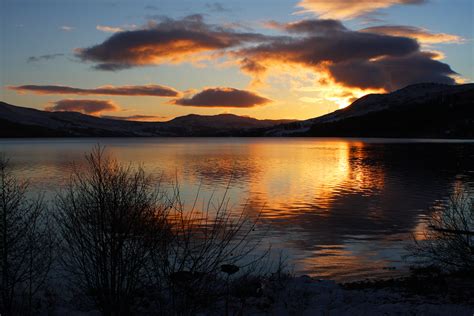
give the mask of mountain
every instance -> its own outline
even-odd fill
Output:
[[[243,116],[239,116],[231,114],[222,114],[211,116],[198,115],[194,114],[178,117],[166,123],[171,126],[189,126],[199,128],[206,127],[218,129],[243,129],[258,128],[275,126],[276,125],[293,122],[296,120],[259,120],[251,117]]]
[[[87,137],[91,136],[110,137],[175,136],[226,136],[243,134],[252,129],[268,128],[280,124],[289,123],[295,120],[260,120],[253,118],[228,114],[223,114],[211,116],[189,115],[176,118],[167,122],[135,122],[96,117],[74,112],[49,112],[11,105],[0,101],[0,137]]]
[[[448,85],[429,83],[412,85],[388,94],[369,94],[357,100],[345,108],[317,118],[287,124],[268,129],[261,133],[265,136],[316,136],[339,137],[390,137],[431,138],[474,138],[474,84]]]
[[[166,122],[134,122],[95,117],[74,112],[48,112],[15,106],[0,101],[0,137],[87,137],[91,136],[110,137],[183,136],[313,136],[336,137],[398,137],[421,138],[474,138],[474,84],[454,85],[446,85],[429,83],[408,86],[388,94],[371,94],[358,99],[348,107],[323,116],[303,121],[285,120],[259,120],[254,118],[229,114],[206,116],[192,114],[176,118]]]

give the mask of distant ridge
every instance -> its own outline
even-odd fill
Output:
[[[337,137],[375,137],[466,138],[474,139],[474,84],[450,85],[431,83],[422,83],[408,86],[388,94],[369,94],[355,101],[348,107],[320,117],[274,127],[262,132],[266,136],[314,136]]]
[[[198,115],[194,114],[178,117],[167,122],[140,122],[117,120],[92,116],[74,112],[49,112],[11,105],[0,101],[0,137],[140,137],[163,136],[228,136],[245,134],[248,130],[266,128],[285,123],[294,122],[294,120],[263,120],[230,114],[223,114],[211,116]]]

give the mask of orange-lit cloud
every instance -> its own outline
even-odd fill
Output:
[[[251,75],[253,86],[264,83],[269,76],[278,77],[292,77],[305,76],[309,71],[315,75],[314,84],[321,93],[308,97],[321,97],[334,102],[341,106],[366,93],[390,91],[412,84],[423,82],[434,82],[448,84],[454,84],[456,73],[446,64],[440,61],[442,57],[439,53],[423,51],[419,41],[426,43],[430,35],[433,43],[435,36],[439,42],[442,36],[418,29],[398,28],[398,32],[406,32],[402,34],[395,34],[395,28],[387,29],[365,29],[361,31],[350,30],[340,21],[332,19],[306,19],[290,23],[266,22],[265,26],[278,30],[281,34],[273,35],[240,32],[236,29],[205,23],[201,15],[192,15],[179,20],[163,18],[158,22],[150,22],[143,29],[116,33],[100,44],[77,51],[77,55],[84,61],[94,62],[96,69],[107,70],[118,70],[126,68],[153,64],[195,62],[211,58],[218,63],[238,66],[242,72]],[[207,89],[189,98],[180,98],[171,102],[180,105],[218,107],[251,107],[259,104],[250,102],[236,103],[235,92],[225,92],[219,88],[215,90]],[[390,5],[400,3],[417,3],[422,2],[417,0],[380,1],[379,4]],[[348,1],[348,7],[357,6],[355,2]],[[356,1],[364,5],[368,6],[368,1]],[[444,41],[449,40],[444,33]],[[328,3],[340,3],[336,1]]]
[[[264,35],[252,33],[243,33],[217,26],[204,23],[202,15],[191,15],[180,20],[168,19],[162,19],[159,23],[151,22],[143,29],[116,33],[101,44],[87,48],[76,50],[76,55],[84,61],[91,61],[96,63],[95,68],[102,70],[118,70],[138,66],[156,64],[189,62],[204,59],[206,55],[214,53],[249,42],[260,42],[265,39]]]
[[[290,33],[297,33],[294,36],[246,48],[233,52],[234,56],[242,58],[240,66],[244,72],[249,73],[259,80],[268,72],[274,69],[280,69],[285,65],[299,66],[305,69],[311,69],[321,77],[319,83],[314,82],[321,87],[333,84],[346,87],[348,91],[354,90],[351,96],[342,98],[346,100],[351,100],[359,94],[359,90],[376,91],[390,91],[401,88],[407,85],[422,82],[435,82],[449,84],[456,83],[453,78],[456,74],[448,65],[439,61],[439,54],[421,51],[420,47],[415,39],[402,36],[395,36],[365,32],[352,31],[344,27],[340,22],[332,20],[305,20],[286,24],[273,22],[273,26]]]
[[[14,90],[20,93],[31,93],[44,95],[49,94],[59,95],[63,94],[84,95],[106,95],[129,96],[148,96],[171,97],[176,97],[180,93],[172,88],[160,85],[150,84],[148,85],[138,85],[116,86],[108,85],[90,89],[74,88],[74,87],[55,85],[32,85],[10,86],[6,87],[9,89]]]
[[[84,114],[95,115],[99,115],[103,112],[114,112],[120,110],[119,106],[110,100],[90,100],[82,99],[78,100],[74,99],[64,99],[57,101],[53,102],[48,106],[44,107],[46,111],[73,112],[79,112]]]
[[[301,0],[298,4],[299,7],[303,8],[303,12],[313,12],[321,18],[343,19],[350,19],[366,15],[380,9],[388,8],[394,5],[421,4],[427,1],[425,0]]]
[[[442,33],[433,33],[423,28],[415,27],[411,26],[397,25],[385,25],[379,26],[365,28],[359,31],[364,32],[406,37],[413,38],[417,39],[420,43],[426,44],[449,43],[463,43],[464,39],[457,35]]]
[[[171,101],[174,104],[185,106],[206,107],[225,107],[248,108],[269,103],[271,100],[249,91],[230,88],[225,88],[219,87],[217,88],[208,88],[188,98],[183,98]]]

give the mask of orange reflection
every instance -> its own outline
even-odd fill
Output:
[[[296,214],[300,214],[303,209],[307,208],[309,203],[319,209],[319,214],[328,216],[334,199],[349,186],[353,192],[369,195],[375,191],[383,189],[384,183],[383,169],[379,166],[368,167],[364,162],[367,157],[367,153],[362,142],[352,142],[332,140],[317,141],[292,144],[290,148],[276,144],[272,146],[267,144],[262,145],[256,144],[251,146],[252,155],[263,157],[266,163],[266,167],[262,167],[256,178],[248,182],[251,202],[257,204],[265,202],[264,216],[268,218],[278,218],[291,217]],[[294,163],[287,164],[288,159]]]
[[[195,210],[198,217],[207,206],[206,202],[213,197],[216,204],[222,198],[228,184],[229,207],[238,214],[247,201],[247,211],[251,216],[263,215],[258,237],[270,242],[277,248],[291,250],[299,273],[346,277],[360,275],[368,272],[386,274],[394,271],[384,269],[403,253],[403,243],[409,241],[411,231],[420,239],[433,206],[440,205],[447,194],[458,191],[468,175],[462,170],[472,170],[472,146],[461,152],[459,145],[411,143],[407,144],[341,139],[301,138],[231,139],[227,138],[215,139],[170,139],[107,140],[107,149],[122,162],[141,162],[148,173],[163,177],[165,185],[173,184],[177,179],[186,209],[191,208],[199,189],[200,193]],[[30,143],[15,141],[8,152],[25,175],[41,188],[54,188],[67,181],[71,160],[79,161],[98,141],[97,140],[44,141]]]

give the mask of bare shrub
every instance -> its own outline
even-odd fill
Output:
[[[191,209],[187,209],[181,199],[178,186],[169,192],[162,191],[142,169],[123,165],[106,155],[103,148],[97,146],[86,158],[86,168],[76,168],[66,189],[58,196],[56,217],[61,237],[61,259],[62,265],[79,293],[87,294],[105,315],[121,315],[133,313],[180,314],[192,314],[212,308],[229,293],[229,277],[223,265],[247,273],[249,269],[255,271],[256,263],[264,257],[265,253],[258,255],[253,254],[260,241],[249,237],[256,228],[256,219],[247,215],[245,209],[235,214],[229,206],[229,200],[225,195],[215,203],[212,198],[201,208],[197,208],[198,194]]]
[[[33,199],[27,197],[28,183],[20,180],[12,173],[9,162],[4,156],[0,154],[0,307],[3,314],[33,314],[33,300],[35,296],[45,283],[53,258],[53,238],[49,228],[45,205],[41,197]]]
[[[473,196],[462,190],[450,198],[445,208],[440,212],[435,212],[429,220],[428,227],[421,240],[415,240],[414,245],[409,247],[412,256],[416,258],[420,264],[433,264],[449,270],[461,270],[472,271],[474,268],[474,201]]]
[[[235,212],[229,206],[229,200],[227,196],[229,185],[220,199],[211,198],[198,209],[198,193],[192,206],[187,210],[181,198],[178,186],[174,186],[174,191],[170,199],[172,203],[168,214],[168,222],[172,228],[172,238],[158,251],[154,252],[152,259],[152,275],[165,297],[171,298],[171,305],[163,309],[186,314],[192,314],[209,308],[229,293],[229,277],[236,272],[240,271],[239,276],[253,272],[259,268],[258,263],[267,256],[268,249],[264,249],[259,255],[255,252],[261,240],[251,238],[251,234],[256,230],[259,214],[253,218],[246,213],[246,205],[241,211]],[[231,273],[228,269],[235,269]]]
[[[136,299],[144,289],[144,282],[147,266],[154,249],[160,249],[167,238],[166,209],[169,208],[164,196],[154,185],[152,179],[146,175],[142,168],[134,168],[122,165],[104,153],[104,149],[98,146],[86,158],[86,166],[75,170],[67,187],[58,197],[56,218],[62,240],[61,263],[77,290],[88,295],[104,315],[122,315],[129,314]]]

